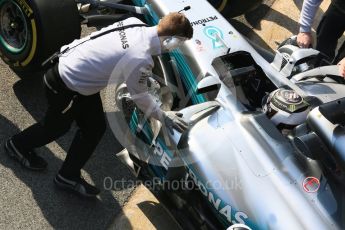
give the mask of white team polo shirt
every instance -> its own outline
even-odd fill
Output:
[[[158,119],[161,114],[161,110],[154,100],[147,92],[147,86],[146,79],[151,73],[154,63],[151,55],[157,55],[161,54],[161,47],[160,40],[157,33],[157,26],[153,27],[135,27],[109,33],[95,39],[86,41],[86,42],[68,51],[59,58],[59,73],[66,86],[72,90],[84,95],[91,95],[97,93],[101,90],[106,87],[113,71],[116,65],[116,77],[123,78],[127,85],[129,91],[140,109]],[[92,33],[91,36],[115,28],[135,24],[143,24],[143,22],[136,18],[130,18],[123,21],[117,22],[99,31]],[[68,47],[72,47],[90,38],[85,36],[85,38],[73,41]],[[64,50],[68,46],[63,46],[60,50]]]

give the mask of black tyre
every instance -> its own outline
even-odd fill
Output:
[[[20,72],[28,72],[40,70],[42,62],[53,53],[57,51],[62,45],[67,44],[75,39],[80,37],[81,28],[80,23],[80,17],[75,0],[0,0],[0,57],[14,70]]]
[[[262,0],[207,0],[226,18],[232,18],[243,14],[253,10],[257,7],[262,3]]]

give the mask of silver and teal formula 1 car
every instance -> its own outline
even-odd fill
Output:
[[[172,134],[166,131],[159,122],[145,117],[132,101],[125,84],[118,84],[114,90],[108,89],[106,95],[115,102],[118,113],[109,113],[108,118],[116,136],[127,149],[117,155],[144,181],[151,181],[161,198],[184,229],[225,229],[238,223],[253,229],[345,229],[345,223],[345,128],[345,87],[343,79],[338,74],[337,66],[327,64],[320,53],[313,49],[300,49],[291,42],[282,43],[275,53],[270,53],[248,42],[229,22],[225,17],[231,10],[222,14],[218,9],[228,9],[226,5],[218,4],[225,1],[187,0],[136,0],[125,6],[109,1],[77,1],[77,7],[69,1],[59,1],[74,11],[76,23],[68,23],[67,13],[58,20],[56,30],[71,27],[71,34],[66,32],[64,39],[56,38],[62,44],[80,35],[80,22],[92,26],[100,27],[119,20],[125,12],[131,11],[149,24],[156,25],[159,19],[170,12],[184,10],[194,29],[194,37],[177,50],[157,57],[153,76],[149,78],[148,84],[150,92],[155,99],[160,102],[163,109],[180,111],[191,126],[182,134],[176,131]],[[53,51],[46,50],[44,31],[54,29],[42,26],[49,21],[40,21],[45,11],[36,12],[44,1],[3,0],[0,4],[0,16],[18,14],[18,20],[5,23],[1,17],[1,50],[3,59],[15,69],[25,71],[35,67],[34,63]],[[258,1],[243,1],[249,4],[240,11],[241,13],[257,5]],[[23,23],[23,33],[10,32]]]

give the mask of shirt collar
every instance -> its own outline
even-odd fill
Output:
[[[154,27],[147,27],[146,29],[148,37],[148,39],[150,47],[150,51],[151,55],[160,55],[161,53],[161,45],[160,40],[158,34],[157,26],[152,26]]]

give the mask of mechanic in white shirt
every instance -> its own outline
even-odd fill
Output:
[[[179,46],[184,40],[191,39],[193,35],[193,30],[189,21],[182,13],[171,13],[162,19],[157,26],[151,27],[143,26],[143,22],[135,18],[130,18],[116,23],[92,34],[88,37],[75,41],[68,45],[61,48],[62,53],[56,65],[47,71],[44,78],[48,108],[46,115],[42,122],[36,124],[9,139],[5,144],[6,151],[25,167],[32,170],[42,170],[46,168],[47,162],[35,153],[34,149],[45,145],[57,139],[68,131],[75,120],[79,128],[72,143],[62,167],[54,180],[57,186],[86,197],[94,197],[100,193],[99,189],[87,183],[81,176],[81,170],[92,154],[104,134],[106,126],[102,104],[99,91],[107,86],[112,73],[116,65],[117,76],[125,79],[129,91],[135,103],[145,114],[161,121],[171,132],[173,128],[181,132],[187,128],[187,124],[178,113],[171,111],[163,112],[147,91],[147,79],[154,65],[152,56],[159,55],[164,51],[169,51]],[[114,31],[103,34],[103,31]]]

